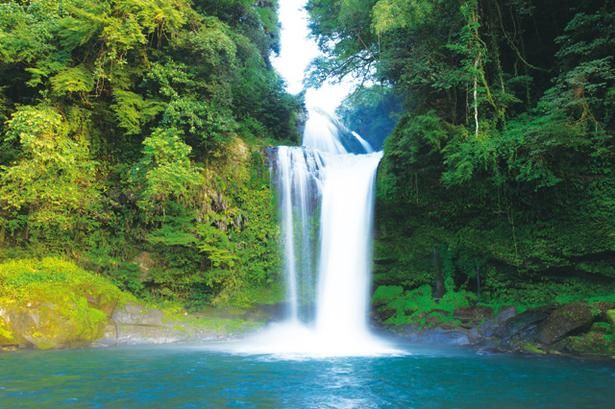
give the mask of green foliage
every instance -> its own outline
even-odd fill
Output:
[[[464,287],[489,303],[538,304],[571,297],[608,296],[615,292],[612,282],[614,253],[615,187],[613,129],[614,70],[612,31],[614,20],[611,1],[582,3],[565,0],[555,11],[550,1],[485,1],[481,0],[420,2],[409,0],[350,1],[312,0],[309,4],[313,28],[325,56],[314,64],[314,80],[351,74],[362,76],[399,98],[403,104],[396,127],[386,141],[378,182],[375,283],[410,289],[432,284],[437,291]],[[379,101],[363,88],[347,101],[342,111],[349,122],[361,124],[353,112],[384,116],[396,109],[364,109],[372,101]]]
[[[432,288],[428,285],[423,285],[412,290],[405,290],[399,286],[379,286],[374,293],[372,300],[377,311],[383,315],[388,315],[384,322],[390,325],[396,325],[417,324],[421,326],[430,326],[440,324],[453,325],[458,324],[452,315],[456,309],[468,307],[476,300],[475,295],[465,290],[456,291],[450,288],[441,299],[435,300],[432,296]]]
[[[156,128],[151,135],[144,140],[143,157],[137,166],[135,171],[143,174],[144,185],[138,205],[146,212],[150,212],[154,209],[164,209],[167,203],[173,200],[187,205],[194,195],[193,192],[202,182],[199,168],[190,162],[189,155],[192,149],[179,138],[181,134],[177,129],[171,128],[164,129]]]
[[[378,0],[373,7],[373,28],[377,35],[381,35],[387,32],[397,29],[404,29],[418,25],[425,19],[432,10],[433,5],[427,2],[411,0]]]
[[[202,224],[196,228],[199,238],[198,249],[207,255],[208,261],[213,267],[207,278],[208,285],[216,289],[217,295],[212,302],[219,305],[230,304],[247,307],[255,301],[248,296],[259,288],[272,286],[279,278],[278,230],[275,218],[275,207],[266,169],[261,153],[250,153],[245,151],[246,146],[237,140],[231,148],[232,153],[225,155],[227,159],[217,164],[215,173],[209,173],[208,187],[218,186],[214,189],[223,192],[223,203],[212,202],[212,209],[219,208],[217,212],[210,212]]]
[[[68,256],[102,273],[122,287],[145,297],[172,299],[203,306],[217,300],[250,306],[252,295],[277,282],[277,248],[269,182],[260,159],[252,164],[251,157],[260,147],[275,140],[297,139],[296,123],[302,100],[286,94],[282,80],[272,69],[268,59],[277,42],[276,2],[229,1],[139,0],[41,0],[25,1],[9,0],[0,5],[0,246],[3,256],[60,254]],[[144,254],[150,254],[145,265],[136,260]],[[240,137],[250,142],[250,146],[237,142]],[[233,152],[239,143],[243,154]]]
[[[95,213],[100,205],[100,193],[95,179],[96,163],[90,157],[87,141],[80,139],[71,130],[66,120],[52,107],[44,105],[37,106],[25,106],[16,111],[7,123],[5,140],[19,145],[21,151],[16,161],[9,166],[5,166],[0,169],[0,203],[2,207],[3,230],[11,235],[18,231],[24,231],[26,242],[31,235],[40,240],[61,240],[63,234],[76,234],[80,231],[86,232],[94,228],[97,224]]]
[[[144,100],[142,96],[133,92],[122,90],[114,90],[114,103],[111,107],[115,113],[119,126],[125,130],[126,135],[139,134],[143,126],[157,115],[162,109],[161,103],[154,101],[150,101]]]
[[[72,68],[66,69],[60,72],[50,79],[51,82],[52,90],[55,94],[62,95],[73,92],[86,93],[91,92],[94,87],[94,79],[91,72],[83,66],[78,66]]]

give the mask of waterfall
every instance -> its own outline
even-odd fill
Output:
[[[375,176],[383,152],[377,152],[358,134],[344,127],[333,113],[348,92],[349,86],[324,84],[319,90],[307,89],[306,94],[307,120],[305,124],[302,146],[282,146],[275,148],[272,162],[272,174],[278,197],[287,309],[286,319],[243,341],[234,348],[235,352],[307,357],[380,355],[400,352],[370,333],[368,325],[371,273],[371,237],[373,218]],[[302,5],[293,0],[280,2],[280,14],[282,18],[282,54],[272,62],[289,82],[289,89],[300,90],[302,86],[295,73],[304,71],[305,66],[297,66],[297,61],[309,54],[307,61],[316,56],[317,48],[308,38],[307,19]],[[284,58],[284,50],[292,51]]]
[[[242,344],[238,352],[309,356],[360,356],[397,352],[388,345],[371,334],[368,327],[371,263],[371,236],[373,217],[375,176],[383,152],[374,152],[366,142],[357,138],[353,146],[364,146],[359,153],[350,152],[340,137],[341,131],[328,115],[309,110],[309,114],[314,121],[306,128],[303,147],[277,146],[272,169],[279,200],[279,210],[286,286],[287,318],[284,322],[276,324]]]
[[[317,297],[316,331],[340,338],[354,339],[367,335],[367,317],[369,306],[369,298],[371,255],[371,238],[374,191],[373,187],[377,166],[381,158],[381,152],[365,155],[338,155],[330,157],[324,171],[320,225],[320,259],[318,272],[319,282]]]
[[[311,231],[314,214],[314,205],[320,190],[320,170],[323,166],[323,157],[316,152],[293,147],[282,146],[277,148],[276,162],[278,194],[280,198],[279,209],[282,234],[286,288],[286,296],[288,304],[288,316],[293,321],[298,321],[302,318],[307,320],[312,314],[305,308],[300,312],[300,305],[308,303],[315,293],[316,275],[313,267],[315,258],[314,249],[315,241]]]
[[[376,170],[382,152],[359,155],[344,151],[342,144],[338,139],[329,144],[313,134],[309,140],[320,148],[329,146],[333,151],[320,151],[310,147],[278,147],[275,165],[283,246],[285,278],[289,320],[309,323],[314,316],[317,329],[324,331],[342,331],[358,334],[358,329],[366,330],[367,298],[369,290],[370,241],[372,225],[373,189]],[[322,125],[320,137],[336,138],[337,132],[334,125],[320,117],[317,122]],[[314,264],[319,254],[318,270],[314,272]],[[314,230],[319,227],[320,233],[314,238]],[[309,132],[318,132],[317,128],[309,128]]]

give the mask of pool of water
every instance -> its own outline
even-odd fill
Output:
[[[78,408],[271,408],[415,408],[520,409],[545,408],[605,409],[615,407],[615,366],[608,362],[593,362],[571,359],[479,354],[468,350],[433,350],[408,347],[406,355],[372,358],[282,359],[269,356],[240,355],[214,351],[207,347],[166,346],[52,351],[24,351],[0,354],[0,409],[31,408],[41,409]]]

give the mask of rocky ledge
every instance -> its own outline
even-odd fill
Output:
[[[92,333],[86,336],[69,320],[62,315],[54,313],[54,305],[47,305],[45,309],[38,308],[16,314],[0,308],[0,317],[5,322],[12,323],[13,336],[9,339],[0,339],[0,351],[9,351],[19,349],[53,349],[88,346],[103,347],[122,345],[184,343],[202,342],[228,338],[239,332],[258,326],[262,322],[242,319],[235,317],[217,318],[188,315],[183,316],[133,302],[129,302],[115,307],[108,320]]]
[[[589,304],[579,302],[563,305],[542,307],[519,312],[513,307],[504,308],[496,315],[489,308],[476,307],[459,310],[454,315],[462,325],[453,327],[449,326],[439,326],[423,329],[412,324],[394,329],[396,335],[410,342],[435,344],[468,345],[484,350],[499,352],[513,352],[533,354],[548,354],[586,356],[615,359],[615,303],[604,302]]]
[[[148,344],[160,344],[182,342],[189,342],[208,341],[225,338],[228,334],[222,329],[217,330],[209,328],[205,328],[201,325],[175,318],[171,319],[165,318],[163,311],[153,308],[149,308],[131,302],[115,310],[105,328],[102,337],[94,342],[93,346],[106,346]]]

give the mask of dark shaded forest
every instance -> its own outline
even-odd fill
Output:
[[[312,65],[312,82],[354,74],[363,85],[339,111],[343,118],[377,143],[393,129],[384,146],[385,154],[378,179],[377,232],[375,259],[376,300],[381,318],[392,324],[449,321],[452,310],[475,303],[532,306],[583,299],[611,299],[615,289],[615,109],[615,9],[612,1],[499,0],[495,1],[313,0],[309,2],[313,30],[325,55]]]

